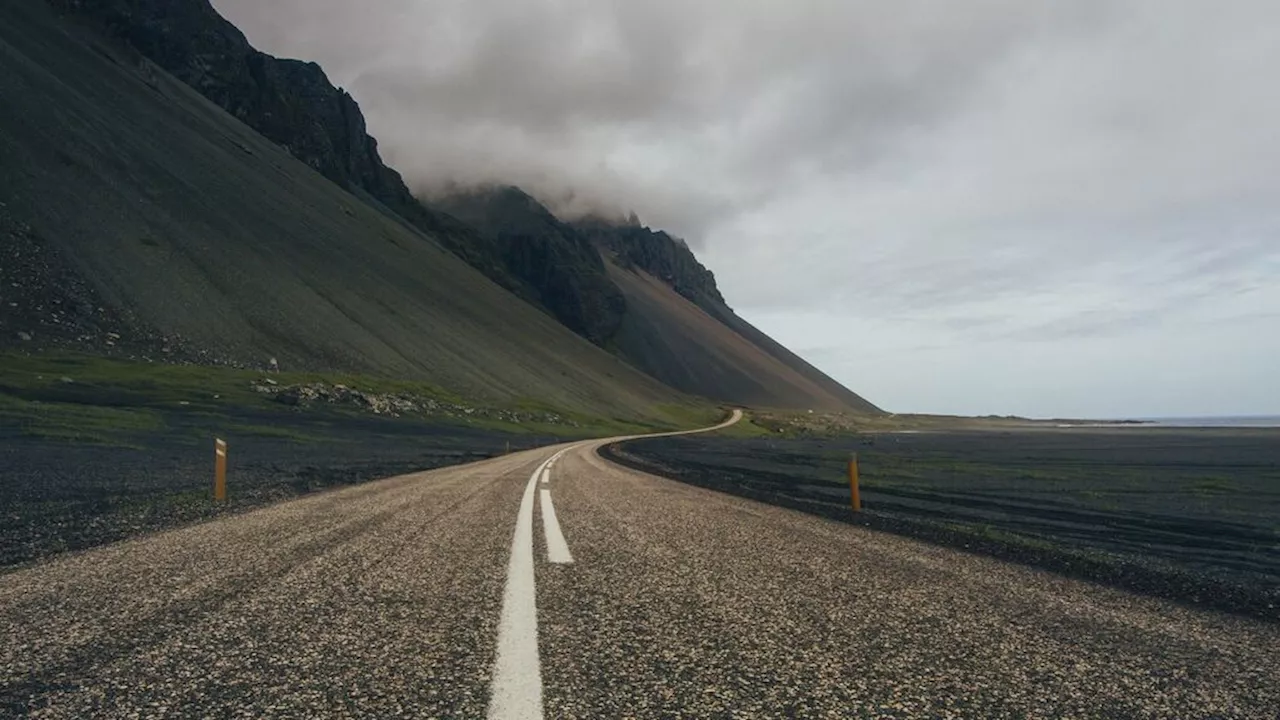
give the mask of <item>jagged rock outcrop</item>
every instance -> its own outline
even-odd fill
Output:
[[[497,245],[509,273],[530,286],[538,302],[569,328],[598,345],[605,345],[616,331],[626,310],[626,303],[620,290],[609,278],[599,253],[590,241],[571,226],[560,221],[546,207],[519,189],[508,185],[457,192],[436,202],[449,213],[468,223]]]
[[[712,300],[717,306],[725,304],[712,272],[699,262],[685,242],[662,231],[658,231],[641,225],[633,212],[626,223],[614,223],[598,218],[588,218],[574,222],[572,226],[613,258],[624,269],[639,268],[668,284],[681,295],[701,306]]]
[[[147,58],[271,140],[287,148],[293,155],[340,185],[363,189],[380,200],[409,196],[399,174],[381,163],[375,140],[366,134],[364,119],[354,99],[343,90],[332,85],[321,68],[315,63],[275,58],[255,50],[240,31],[222,18],[206,0],[49,0],[56,7],[96,21]]]

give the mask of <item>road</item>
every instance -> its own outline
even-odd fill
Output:
[[[1008,717],[1278,717],[1280,705],[1280,626],[1200,611],[667,481],[608,464],[594,453],[603,440],[530,451],[311,496],[245,514],[63,557],[0,577],[0,714],[39,717],[390,717],[529,718],[696,717]]]

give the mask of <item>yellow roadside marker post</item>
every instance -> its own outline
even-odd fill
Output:
[[[851,505],[853,512],[860,512],[862,507],[859,489],[859,478],[857,460],[857,453],[852,454],[848,467],[848,473],[851,490]]]
[[[224,440],[215,438],[215,468],[214,501],[225,501],[226,497],[226,474],[227,452],[227,444]]]

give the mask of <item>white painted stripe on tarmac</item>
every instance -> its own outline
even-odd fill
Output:
[[[531,475],[522,496],[512,541],[507,578],[498,629],[497,649],[490,689],[490,698],[486,716],[490,720],[542,720],[542,688],[537,633],[536,593],[533,548],[533,515],[534,493],[538,478],[555,459],[565,452],[566,448],[538,466]]]
[[[487,716],[491,720],[542,720],[542,689],[537,634],[536,594],[532,540],[532,513],[536,480],[546,465],[545,461],[531,475],[521,499],[509,557],[508,572],[498,630],[497,649]]]
[[[541,477],[541,483],[545,484],[549,483],[550,479],[550,466],[542,470]]]
[[[534,492],[540,476],[571,448],[564,448],[538,466],[528,480],[521,501],[511,547],[507,578],[498,629],[497,648],[490,689],[491,693],[487,713],[488,720],[543,720],[542,687],[537,632],[536,594],[532,536]],[[573,562],[552,507],[549,489],[542,491],[543,522],[550,562]],[[741,410],[734,410],[732,417],[720,425],[694,432],[704,432],[733,424],[741,417]],[[563,551],[564,560],[557,560],[557,544]],[[660,434],[655,436],[684,434],[679,432]]]
[[[548,559],[551,563],[560,564],[572,564],[573,560],[557,519],[553,504],[550,490],[542,488],[540,501],[543,525],[546,542]]]

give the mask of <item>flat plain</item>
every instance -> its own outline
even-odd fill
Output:
[[[699,485],[965,549],[1000,556],[1165,597],[1274,618],[1280,609],[1280,429],[1077,428],[991,431],[893,432],[852,435],[841,438],[699,437],[643,440],[611,451],[611,457]],[[857,452],[865,511],[854,517],[849,509],[848,460]]]

